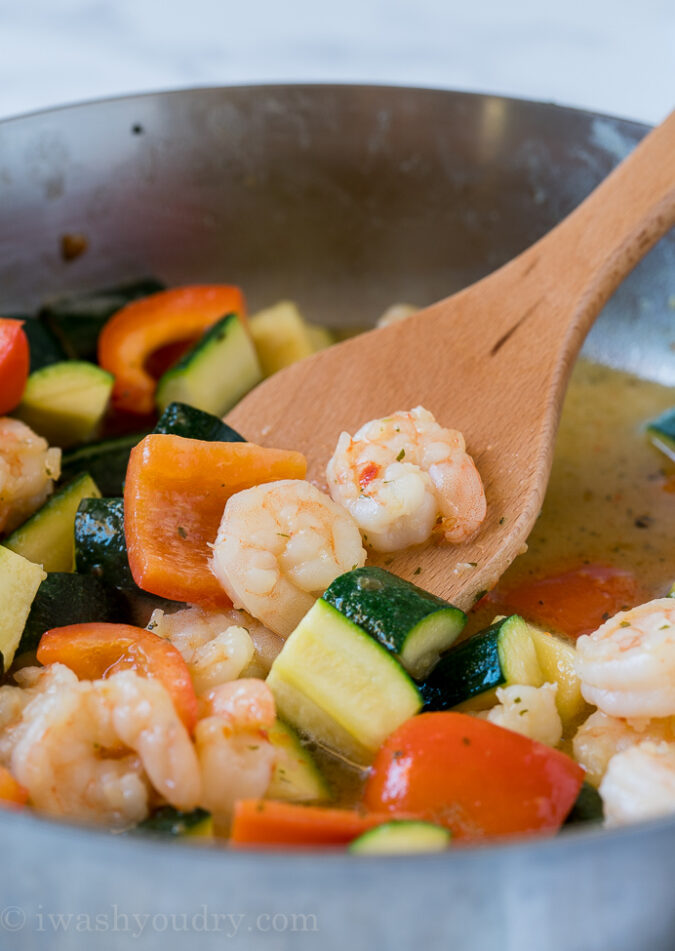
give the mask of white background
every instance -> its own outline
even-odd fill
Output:
[[[0,0],[0,117],[94,97],[195,85],[273,81],[350,81],[403,83],[492,92],[554,101],[652,122],[662,119],[675,103],[675,0],[401,0],[180,0]]]

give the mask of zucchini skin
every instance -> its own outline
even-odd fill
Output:
[[[583,782],[576,801],[566,819],[564,824],[568,825],[592,822],[599,823],[603,821],[604,817],[603,803],[600,794],[594,786],[587,782]]]
[[[121,498],[111,498],[105,499],[87,498],[80,503],[75,520],[75,550],[76,568],[79,573],[91,575],[115,588],[126,591],[136,591],[137,587],[129,566],[124,528],[124,504]]]
[[[172,837],[180,837],[188,835],[211,835],[210,825],[211,813],[199,807],[189,812],[183,812],[171,806],[165,806],[159,808],[150,816],[137,825],[134,831]]]
[[[499,655],[499,641],[503,622],[500,621],[453,648],[443,656],[432,672],[419,687],[424,701],[423,711],[440,711],[450,709],[471,698],[501,685],[506,682]]]
[[[67,359],[65,351],[58,339],[44,321],[36,317],[16,315],[14,319],[21,320],[25,323],[23,328],[28,340],[30,357],[29,374],[50,364],[61,362]]]
[[[124,623],[128,620],[126,605],[120,594],[93,576],[56,572],[49,574],[42,582],[35,596],[16,653],[36,650],[43,633],[50,628],[86,622],[110,622]]]
[[[104,497],[119,497],[122,493],[131,449],[149,433],[145,431],[88,444],[64,451],[62,456],[61,475],[62,480],[69,480],[81,472],[89,472]]]
[[[234,442],[247,442],[245,438],[215,415],[184,403],[172,402],[166,407],[153,431],[156,434],[170,434],[207,441]]]

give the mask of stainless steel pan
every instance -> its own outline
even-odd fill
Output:
[[[363,325],[396,299],[423,305],[485,274],[530,244],[577,204],[647,130],[638,124],[549,105],[447,92],[375,87],[294,86],[198,90],[127,98],[60,109],[0,123],[0,311],[21,312],[48,297],[153,272],[169,282],[233,280],[243,285],[253,308],[283,297],[295,298],[311,318],[335,326]],[[663,821],[612,833],[576,832],[556,840],[452,852],[444,856],[361,860],[341,854],[239,854],[115,837],[22,815],[0,814],[0,949],[109,949],[248,948],[397,949],[420,947],[478,951],[536,949],[578,951],[671,951],[675,946],[675,821]],[[670,237],[654,249],[610,302],[588,341],[586,353],[654,379],[675,383],[674,315],[675,241]],[[63,234],[86,234],[89,250],[69,263],[59,253]]]

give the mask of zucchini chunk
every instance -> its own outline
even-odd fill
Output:
[[[83,574],[89,574],[111,586],[124,591],[137,591],[137,586],[130,571],[124,528],[124,504],[122,498],[83,498],[76,512],[74,525],[75,557],[77,571]]]
[[[309,751],[301,741],[296,731],[278,718],[271,729],[267,730],[267,738],[277,750],[278,757],[265,798],[296,802],[318,802],[330,800],[331,796],[328,786]]]
[[[350,843],[349,851],[358,854],[407,854],[419,852],[433,852],[446,850],[450,844],[451,838],[450,830],[437,824],[419,820],[393,820],[368,830]]]
[[[572,642],[561,637],[547,632],[529,623],[529,632],[533,642],[536,654],[545,682],[557,683],[556,704],[562,723],[564,733],[568,735],[573,732],[583,719],[590,715],[593,708],[584,699],[581,693],[581,682],[576,673],[575,666],[576,648]]]
[[[267,681],[275,697],[279,716],[298,730],[356,763],[368,764],[385,738],[403,722],[420,710],[422,702],[418,689],[398,661],[377,642],[323,599],[318,599],[288,639],[272,665]]]
[[[0,545],[0,676],[9,669],[16,653],[35,595],[46,576],[41,566]]]
[[[238,315],[234,313],[225,316],[210,328],[196,344],[171,368],[160,378],[156,393],[156,401],[159,411],[163,412],[171,402],[182,402],[221,417],[263,378],[253,343]]]
[[[131,449],[147,435],[145,431],[91,443],[68,450],[62,454],[61,465],[61,476],[64,481],[72,478],[82,472],[89,472],[104,497],[116,497],[122,494]]]
[[[99,497],[100,493],[94,481],[88,473],[82,473],[71,482],[55,492],[40,509],[10,535],[4,542],[5,546],[28,560],[41,565],[48,572],[70,572],[74,570],[75,559],[74,538],[74,527],[77,510],[82,498]]]
[[[312,346],[313,352],[318,352],[331,346],[336,342],[334,334],[326,328],[320,325],[306,324],[306,327],[310,342]]]
[[[172,402],[166,407],[152,432],[156,434],[169,434],[207,441],[232,442],[246,442],[247,440],[231,427],[222,421],[219,417],[190,405],[178,402]]]
[[[113,375],[93,364],[81,361],[67,361],[43,367],[29,375],[23,397],[14,415],[22,420],[51,444],[66,447],[93,438],[107,408],[114,381]]]
[[[600,794],[595,787],[588,782],[584,781],[580,789],[577,799],[574,804],[564,823],[566,825],[591,822],[598,823],[602,822],[604,818],[604,813],[603,802]]]
[[[21,636],[18,653],[36,650],[43,633],[51,628],[87,622],[111,622],[124,623],[128,620],[126,604],[118,593],[91,575],[54,572],[47,575],[37,590]]]
[[[23,328],[28,340],[30,357],[29,371],[31,374],[37,370],[54,363],[62,362],[67,359],[67,354],[59,341],[47,325],[41,319],[34,317],[18,316],[14,319],[23,320]]]
[[[282,301],[250,317],[249,324],[251,333],[263,374],[268,376],[314,353],[316,348],[308,327],[295,304],[289,301]]]
[[[647,423],[646,430],[649,439],[654,446],[675,462],[675,406],[654,419]]]
[[[165,289],[165,285],[153,278],[144,278],[119,286],[66,297],[45,305],[40,312],[39,319],[44,322],[59,340],[69,358],[96,362],[98,336],[103,326],[114,313],[131,301],[141,298]]]
[[[466,623],[466,615],[448,602],[379,567],[361,567],[335,578],[322,597],[351,621],[363,629],[397,657],[414,679],[424,678],[438,661],[440,654],[451,646]]]
[[[545,681],[538,660],[528,624],[516,614],[497,621],[485,630],[474,635],[451,650],[442,658],[420,688],[426,710],[447,710],[479,697],[479,703],[470,705],[472,709],[492,705],[497,686],[514,684],[541,686]]]
[[[150,816],[136,826],[136,831],[171,837],[213,837],[213,822],[211,814],[203,809],[197,808],[189,812],[183,812],[171,806],[165,806],[159,808]]]

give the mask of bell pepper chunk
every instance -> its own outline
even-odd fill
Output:
[[[173,600],[213,606],[231,607],[231,602],[210,568],[211,546],[215,541],[226,502],[235,493],[259,484],[285,479],[302,479],[306,472],[306,460],[302,454],[292,451],[263,448],[250,443],[210,442],[171,435],[151,434],[144,439],[131,451],[124,492],[125,532],[131,571],[136,584],[145,591]]]
[[[138,414],[148,414],[154,410],[154,395],[157,383],[148,368],[156,351],[171,352],[170,345],[196,340],[212,325],[229,313],[235,313],[244,320],[244,298],[239,288],[229,285],[193,285],[159,292],[131,302],[115,313],[105,324],[98,340],[98,360],[101,367],[114,375],[115,379],[112,400],[116,409]]]
[[[68,667],[81,679],[94,680],[104,678],[123,670],[132,670],[140,675],[160,681],[167,690],[181,719],[191,734],[196,724],[198,712],[195,690],[186,664],[178,650],[168,641],[145,629],[123,624],[98,622],[77,624],[51,629],[44,633],[38,646],[37,659],[41,664],[61,663]]]
[[[256,847],[285,846],[305,847],[312,846],[344,846],[371,828],[392,820],[391,813],[370,813],[349,809],[329,808],[257,799],[236,801],[230,839],[234,846],[252,846]]]
[[[29,345],[23,326],[23,321],[10,318],[0,318],[0,415],[4,415],[14,410],[19,403],[24,391],[29,372]]]
[[[552,833],[558,830],[575,802],[584,778],[583,768],[563,753],[487,721],[460,712],[423,713],[408,720],[387,739],[376,756],[364,793],[365,807],[373,811],[407,812],[448,827],[458,839],[472,840],[506,836]]]
[[[28,792],[22,785],[17,782],[9,771],[0,765],[0,807],[5,808],[18,808],[24,806],[28,799]]]

